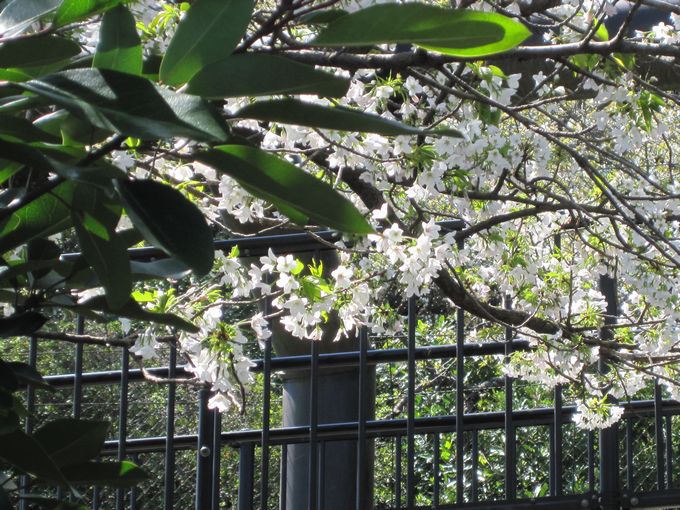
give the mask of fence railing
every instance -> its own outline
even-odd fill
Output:
[[[283,510],[353,508],[470,508],[552,509],[680,507],[680,474],[676,469],[680,444],[680,403],[664,399],[661,387],[656,383],[651,399],[626,403],[622,423],[600,432],[577,431],[572,423],[575,407],[566,402],[561,386],[555,389],[549,406],[519,408],[516,402],[517,382],[507,376],[500,376],[503,409],[487,410],[466,409],[465,397],[472,371],[466,364],[506,356],[531,347],[508,327],[502,340],[479,343],[466,342],[466,313],[455,311],[455,335],[447,345],[417,345],[418,301],[410,297],[407,309],[407,330],[402,347],[379,348],[363,329],[352,352],[322,352],[318,342],[311,342],[309,354],[277,357],[269,341],[252,370],[260,377],[261,427],[247,430],[222,430],[222,417],[207,407],[210,391],[202,388],[194,393],[197,418],[194,433],[178,434],[176,428],[177,385],[167,384],[164,434],[129,438],[128,422],[131,386],[145,379],[140,369],[131,368],[128,349],[122,349],[118,370],[87,372],[81,344],[75,347],[74,373],[45,377],[56,388],[72,392],[72,416],[81,417],[85,390],[93,385],[118,386],[117,436],[107,442],[102,455],[136,459],[146,454],[162,455],[162,476],[155,500],[140,503],[136,490],[117,490],[111,501],[116,508],[178,508],[178,491],[186,497],[187,482],[182,489],[177,481],[187,476],[177,468],[176,455],[185,450],[195,455],[193,493],[195,508],[202,510],[224,508],[223,490],[226,484],[238,484],[238,500],[227,504],[240,510],[277,507]],[[449,412],[430,414],[418,410],[418,362],[449,363],[446,376],[454,394]],[[238,243],[242,256],[257,256],[272,248],[278,254],[329,248],[306,234],[231,240],[217,243],[215,248],[229,250]],[[393,417],[375,417],[375,400],[381,398],[381,377],[396,370],[401,377],[397,390],[405,390],[405,412]],[[173,378],[187,375],[172,347],[167,366],[148,370],[154,375]],[[226,449],[238,453],[238,476],[226,481],[222,463]],[[615,281],[604,277],[601,288],[613,317],[617,313]],[[26,394],[28,432],[35,427],[36,396],[30,388]],[[41,355],[39,339],[31,338],[28,359],[35,367]],[[135,250],[132,256],[145,259],[162,256],[156,249]],[[92,491],[91,508],[104,508],[99,490]],[[82,334],[86,325],[81,317],[76,330]],[[320,233],[325,240],[337,239],[334,233]],[[272,416],[273,399],[276,403],[277,417]],[[531,454],[526,445],[537,445]]]

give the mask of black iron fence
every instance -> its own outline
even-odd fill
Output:
[[[594,432],[576,430],[573,423],[575,407],[566,401],[561,387],[555,389],[548,406],[527,408],[517,404],[516,391],[524,387],[508,376],[499,376],[495,390],[502,393],[503,409],[479,410],[465,401],[473,364],[500,358],[530,347],[509,328],[498,341],[466,342],[466,314],[457,309],[453,336],[447,344],[421,345],[417,334],[418,300],[408,300],[408,329],[401,346],[381,347],[380,340],[361,331],[354,350],[347,352],[323,352],[319,343],[311,341],[307,355],[276,356],[269,341],[252,371],[258,373],[260,428],[243,430],[223,430],[221,414],[207,408],[210,392],[206,389],[184,391],[185,400],[195,398],[196,419],[194,433],[179,433],[176,427],[179,386],[166,384],[164,431],[151,435],[129,434],[130,389],[145,378],[140,370],[130,366],[130,352],[122,348],[119,369],[89,372],[84,364],[83,345],[75,346],[74,373],[47,376],[53,386],[72,395],[71,414],[81,417],[87,398],[83,391],[96,384],[117,388],[118,409],[113,417],[110,409],[102,414],[116,422],[116,436],[107,441],[103,455],[139,460],[150,454],[159,458],[156,492],[141,498],[138,488],[104,495],[97,488],[89,495],[92,508],[169,509],[189,507],[189,497],[198,510],[273,508],[329,510],[339,508],[407,508],[612,509],[680,506],[680,473],[674,467],[680,460],[680,403],[664,399],[662,388],[656,383],[651,399],[626,403],[623,422],[606,430]],[[436,362],[446,364],[451,407],[430,414],[426,405],[419,406],[418,363]],[[329,248],[305,234],[220,242],[216,247],[228,250],[237,243],[243,256],[254,256],[273,248],[278,254]],[[406,407],[394,416],[376,416],[376,399],[382,399],[384,373],[399,379],[396,390]],[[148,370],[154,375],[173,378],[185,375],[174,348],[169,350],[167,366]],[[616,282],[604,277],[600,285],[612,316],[617,315]],[[36,396],[30,388],[26,397],[28,412],[26,430],[35,427]],[[28,358],[35,366],[41,357],[41,341],[31,338]],[[226,455],[238,454],[238,470],[225,470],[223,463]],[[156,250],[137,250],[135,257],[158,257]],[[238,497],[225,500],[225,489],[237,485]],[[87,325],[79,318],[77,332],[82,333]],[[335,235],[325,232],[322,236],[331,241]]]

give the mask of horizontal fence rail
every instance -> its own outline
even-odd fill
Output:
[[[466,341],[466,313],[456,310],[454,335],[446,345],[418,345],[416,326],[419,318],[416,298],[408,300],[407,330],[398,347],[378,348],[378,340],[362,329],[352,351],[323,353],[319,344],[312,341],[308,355],[276,356],[269,340],[251,370],[259,380],[259,427],[242,430],[224,430],[226,419],[206,406],[211,395],[209,389],[187,390],[195,424],[191,431],[178,431],[180,387],[174,383],[165,385],[163,428],[156,434],[131,434],[130,407],[136,405],[132,394],[145,378],[143,370],[131,368],[128,348],[121,349],[117,368],[88,372],[82,344],[75,347],[73,373],[46,376],[46,380],[59,391],[70,395],[71,415],[84,416],[91,388],[117,389],[115,414],[107,411],[115,423],[115,435],[106,442],[102,455],[139,461],[155,454],[161,461],[153,500],[140,489],[118,489],[113,495],[96,488],[87,495],[92,508],[173,509],[193,505],[200,510],[224,508],[297,510],[301,508],[331,510],[338,508],[375,509],[596,509],[680,507],[680,474],[676,469],[680,439],[680,403],[666,399],[657,383],[652,398],[622,404],[625,410],[621,423],[604,431],[574,431],[573,418],[576,410],[559,386],[553,393],[551,406],[519,408],[516,401],[523,388],[509,376],[499,375],[494,390],[501,393],[502,408],[486,411],[467,409],[466,392],[472,391],[468,379],[474,375],[475,363],[508,358],[514,352],[532,347],[507,327],[501,340],[476,343]],[[334,231],[233,239],[214,243],[216,249],[229,251],[238,244],[241,256],[260,256],[272,249],[276,254],[326,251],[339,237]],[[423,416],[423,389],[418,386],[419,363],[450,363],[446,377],[451,387],[443,391],[453,394],[449,412]],[[397,416],[375,417],[376,400],[386,398],[384,381],[396,378],[393,389],[404,402]],[[167,366],[145,369],[152,376],[171,379],[192,377],[173,347],[168,352]],[[26,389],[26,431],[34,430],[39,402],[34,390]],[[616,315],[616,283],[609,278],[602,286],[612,318]],[[31,337],[27,362],[38,367],[43,341]],[[131,250],[132,259],[148,260],[165,256],[157,249]],[[441,225],[450,231],[462,228],[461,222],[447,222]],[[87,328],[85,319],[79,318],[75,330],[82,335]],[[224,490],[238,487],[237,495],[227,501]],[[540,480],[525,480],[528,465]],[[178,467],[178,462],[188,462],[191,476]],[[224,464],[238,458],[237,472]],[[527,485],[536,485],[535,494],[527,495]],[[527,452],[527,445],[536,445],[533,458]]]

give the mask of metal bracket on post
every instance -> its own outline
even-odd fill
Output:
[[[620,506],[619,463],[618,424],[615,424],[599,432],[600,478],[600,509],[605,510],[618,510]],[[606,309],[605,326],[616,323],[618,312],[618,305],[616,279],[608,275],[603,275],[600,279],[600,289],[605,298],[607,305]],[[604,340],[610,340],[613,335],[611,329],[603,328],[600,336]],[[606,373],[608,369],[606,362],[600,358],[598,365],[599,373]]]

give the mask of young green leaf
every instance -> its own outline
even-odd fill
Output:
[[[79,21],[93,15],[104,11],[121,3],[124,0],[63,0],[56,13],[53,22],[55,26],[61,26]]]
[[[13,213],[8,221],[0,231],[0,254],[13,249],[37,237],[44,237],[60,231],[68,227],[70,223],[70,211],[66,204],[71,200],[75,191],[75,183],[67,182],[56,187],[51,193],[43,195]]]
[[[199,70],[207,65],[229,56],[243,36],[249,23],[254,4],[253,0],[196,0],[179,25],[170,43],[161,65],[159,79],[169,85],[178,85],[188,82]]]
[[[378,133],[386,136],[405,135],[447,136],[460,138],[464,137],[463,133],[454,129],[437,129],[431,130],[418,128],[372,114],[340,106],[328,107],[292,99],[275,100],[256,102],[241,109],[235,116],[242,118],[248,118],[266,121],[345,131]]]
[[[107,11],[101,22],[99,43],[93,61],[93,67],[104,69],[110,69],[127,73],[139,75],[142,71],[142,52],[141,41],[136,29],[136,22],[134,16],[125,6],[121,4]]]
[[[372,6],[338,18],[329,24],[311,44],[318,46],[345,47],[395,43],[409,43],[438,52],[461,57],[478,57],[495,54],[510,50],[523,42],[532,33],[521,23],[497,13],[478,12],[465,9],[449,9],[417,3],[396,4],[392,3]]]
[[[228,175],[247,186],[248,190],[260,197],[273,202],[280,202],[306,216],[318,223],[345,232],[360,234],[365,234],[373,231],[370,225],[352,203],[326,184],[281,158],[256,148],[240,145],[225,145],[196,155],[197,160],[215,169]]]
[[[350,81],[325,72],[317,70],[310,66],[280,57],[271,55],[246,53],[232,56],[210,64],[202,69],[189,81],[187,92],[207,98],[217,98],[282,94],[315,94],[320,96],[341,97],[348,91]]]
[[[107,69],[72,69],[17,85],[37,94],[66,109],[97,127],[147,140],[160,138],[185,137],[203,141],[223,141],[227,138],[226,126],[211,106],[200,98],[163,89],[144,78]]]
[[[214,254],[212,233],[201,211],[178,191],[169,186],[150,180],[131,180],[118,179],[115,183],[116,188],[134,225],[139,229],[147,240],[184,263],[199,275],[205,275],[212,269]]]
[[[5,68],[24,68],[45,65],[63,61],[78,55],[81,51],[80,46],[72,40],[56,36],[51,35],[49,36],[13,40],[0,45],[0,67]]]

